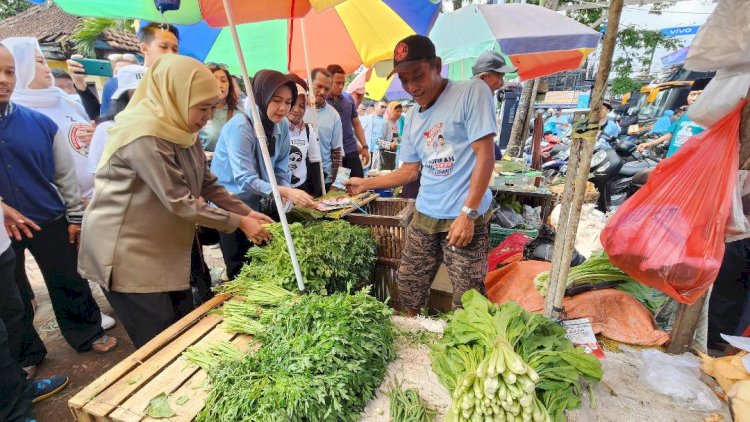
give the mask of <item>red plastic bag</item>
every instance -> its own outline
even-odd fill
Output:
[[[488,272],[511,263],[523,260],[524,246],[532,240],[530,237],[522,233],[513,233],[508,237],[488,254]]]
[[[689,139],[675,155],[661,162],[650,176],[647,184],[619,208],[601,233],[602,244],[612,263],[636,280],[659,290],[682,303],[692,304],[706,292],[718,274],[724,254],[724,234],[728,219],[738,171],[739,130],[743,101],[741,105],[705,131]]]

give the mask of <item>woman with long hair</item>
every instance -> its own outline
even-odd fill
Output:
[[[221,131],[226,123],[236,114],[240,113],[239,96],[235,89],[232,77],[226,65],[214,63],[209,63],[206,65],[218,82],[221,93],[220,98],[213,116],[199,134],[201,142],[205,151],[214,152]]]
[[[133,95],[127,108],[116,117],[96,173],[96,192],[85,215],[78,267],[81,274],[102,286],[109,301],[117,313],[135,346],[140,347],[194,308],[190,286],[190,257],[197,224],[228,233],[238,230],[253,243],[263,243],[271,236],[261,225],[273,221],[256,212],[216,183],[216,179],[208,169],[202,147],[197,141],[197,133],[210,118],[221,93],[211,72],[201,63],[189,57],[167,54],[158,58],[148,71]]]

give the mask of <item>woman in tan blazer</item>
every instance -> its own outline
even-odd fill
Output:
[[[154,63],[135,92],[127,109],[117,116],[95,177],[95,193],[84,217],[78,268],[83,276],[102,285],[107,298],[121,320],[135,346],[140,347],[192,309],[193,305],[189,282],[191,249],[196,224],[229,233],[239,229],[254,243],[263,243],[270,235],[261,225],[272,221],[266,216],[254,211],[218,184],[206,165],[204,153],[196,134],[210,118],[220,95],[218,84],[209,70],[197,60],[176,55],[164,55]]]

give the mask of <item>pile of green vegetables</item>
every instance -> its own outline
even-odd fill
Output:
[[[388,364],[395,358],[394,339],[396,331],[390,319],[392,311],[364,290],[353,294],[342,292],[328,296],[306,295],[299,296],[260,284],[248,288],[246,301],[229,302],[224,308],[225,318],[234,319],[233,326],[241,327],[237,332],[250,332],[261,345],[255,353],[240,353],[231,345],[219,343],[204,349],[191,348],[184,354],[187,358],[207,371],[211,382],[206,406],[198,417],[197,421],[355,421],[382,382]]]
[[[433,348],[431,355],[433,369],[442,383],[452,393],[453,403],[447,421],[491,420],[496,421],[565,421],[565,410],[578,408],[581,404],[582,379],[594,384],[602,378],[601,365],[596,358],[575,347],[565,336],[565,331],[561,326],[540,315],[529,313],[513,302],[503,305],[494,305],[475,290],[469,290],[462,298],[463,308],[452,315],[443,337]]]
[[[434,420],[437,414],[436,410],[430,408],[420,396],[418,390],[414,388],[404,388],[400,382],[396,381],[391,388],[388,394],[389,399],[390,419],[391,422],[428,422]]]
[[[629,281],[633,279],[610,262],[606,253],[602,252],[592,254],[586,261],[581,264],[570,269],[565,289],[577,286],[588,284],[592,284],[616,281]],[[536,289],[542,296],[546,296],[550,273],[545,271],[536,276],[534,281]]]
[[[290,225],[292,235],[301,271],[308,291],[314,293],[345,291],[350,283],[362,283],[369,279],[371,270],[375,260],[375,244],[368,229],[350,224],[345,221],[334,221],[309,223],[304,225],[297,223]],[[244,266],[239,276],[232,281],[223,285],[220,291],[247,297],[246,291],[253,283],[274,284],[289,290],[297,290],[296,279],[281,224],[272,224],[268,229],[274,237],[266,246],[250,248],[248,255],[251,259],[251,264]]]
[[[648,286],[639,283],[610,262],[604,251],[592,254],[583,264],[570,268],[565,289],[585,285],[595,285],[600,283],[621,282],[615,288],[629,294],[637,299],[654,314],[667,300],[667,296]],[[550,273],[546,270],[535,277],[534,282],[536,289],[542,296],[546,296]]]

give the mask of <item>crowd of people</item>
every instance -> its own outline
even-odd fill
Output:
[[[29,420],[31,404],[63,389],[69,380],[63,375],[34,380],[35,371],[47,352],[33,324],[34,294],[25,271],[25,254],[28,250],[39,265],[62,335],[70,346],[80,352],[110,353],[122,340],[104,333],[115,321],[101,312],[90,288],[100,288],[135,347],[141,347],[210,296],[210,278],[202,254],[201,232],[216,233],[230,280],[247,264],[246,251],[269,240],[271,234],[263,227],[294,206],[307,207],[333,184],[342,166],[351,176],[345,183],[350,195],[373,189],[412,185],[417,207],[399,272],[399,290],[410,315],[416,315],[427,302],[429,287],[441,262],[446,262],[454,288],[454,305],[468,288],[484,291],[491,195],[488,186],[494,161],[495,103],[492,89],[500,89],[504,72],[514,70],[501,59],[470,82],[452,82],[440,76],[441,61],[428,37],[410,36],[394,47],[394,72],[417,105],[384,100],[366,106],[361,92],[345,93],[345,71],[336,64],[313,69],[308,79],[263,69],[252,78],[252,94],[261,120],[254,121],[237,80],[222,63],[204,63],[179,55],[179,31],[172,26],[152,24],[138,31],[143,65],[132,54],[111,55],[114,75],[103,88],[101,99],[86,86],[84,67],[69,59],[67,72],[51,71],[35,38],[10,38],[0,41],[0,190],[5,231],[0,231],[0,366],[6,375],[0,382],[0,420]],[[276,209],[272,199],[271,176],[277,181],[285,209]],[[274,174],[267,173],[259,142],[266,142]],[[379,177],[364,177],[372,169],[392,171]]]

